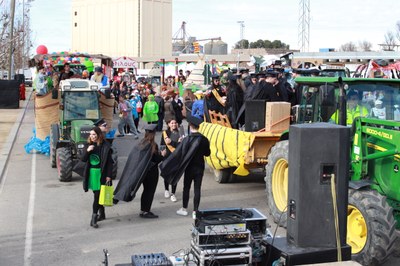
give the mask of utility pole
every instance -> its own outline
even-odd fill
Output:
[[[241,49],[245,48],[243,47],[244,31],[244,21],[238,21],[236,22],[240,24],[240,49]]]
[[[236,22],[240,24],[240,47],[238,48],[243,49],[244,47],[243,43],[244,35],[244,21],[238,21]],[[240,53],[239,51],[237,57],[238,57],[237,61],[238,59],[237,68],[237,73],[239,73],[240,63]]]
[[[13,38],[14,22],[15,4],[15,0],[12,0],[11,2],[11,6],[10,10],[11,14],[10,33],[10,44],[9,59],[8,78],[10,81],[11,79],[12,73],[13,67],[12,69],[13,63],[13,53],[14,47],[13,42],[14,42]]]
[[[310,0],[300,0],[299,5],[299,16],[298,33],[298,37],[299,47],[301,52],[308,52],[309,50],[310,34]]]

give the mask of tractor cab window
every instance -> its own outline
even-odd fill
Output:
[[[64,94],[64,119],[67,120],[88,119],[92,120],[99,119],[100,114],[99,113],[99,102],[98,97],[96,91],[83,91],[79,92],[75,91],[65,91]]]
[[[356,84],[350,87],[358,89],[362,93],[362,97],[361,102],[363,106],[369,110],[369,117],[378,119],[387,120],[393,120],[400,121],[400,112],[399,108],[400,102],[399,84],[392,84],[388,83],[386,84],[378,83],[376,84]]]

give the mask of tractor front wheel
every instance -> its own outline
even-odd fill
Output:
[[[347,244],[351,246],[352,252],[352,259],[363,265],[381,265],[390,256],[393,251],[396,239],[395,222],[393,215],[393,210],[386,201],[386,197],[373,190],[359,190],[349,189],[349,197],[347,217]]]
[[[63,182],[67,182],[71,181],[72,177],[73,162],[71,152],[69,148],[65,147],[61,147],[56,150],[56,158],[58,174],[59,180]]]
[[[280,226],[287,227],[287,210],[288,188],[288,160],[289,140],[277,142],[272,148],[268,157],[268,162],[266,166],[266,173],[265,180],[266,184],[267,202],[269,209],[269,211],[273,218],[273,221]]]

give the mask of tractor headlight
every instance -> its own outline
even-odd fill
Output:
[[[78,148],[81,149],[85,148],[84,147],[84,144],[78,144]]]
[[[91,85],[90,88],[91,90],[96,91],[98,90],[98,86],[96,85]]]
[[[71,90],[71,86],[69,85],[64,85],[63,88],[64,91],[66,91],[69,90],[67,91]]]

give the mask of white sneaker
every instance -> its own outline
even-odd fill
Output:
[[[193,211],[192,213],[192,217],[195,221],[196,217],[196,211]]]
[[[164,198],[169,198],[171,196],[169,191],[167,190],[165,190],[164,196],[166,197]]]
[[[186,209],[184,208],[180,208],[176,213],[178,214],[176,215],[187,216],[188,214],[188,213]]]
[[[177,200],[176,196],[173,194],[172,193],[170,198],[172,202],[176,202]]]

